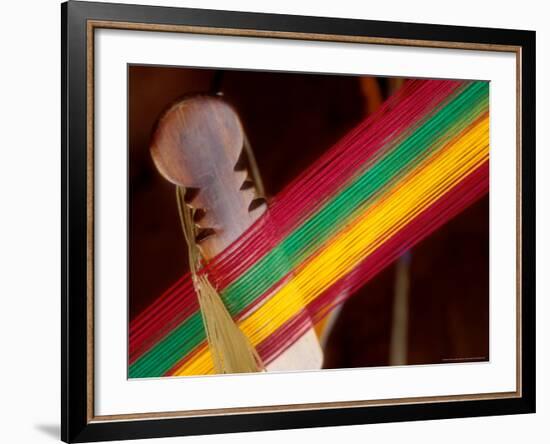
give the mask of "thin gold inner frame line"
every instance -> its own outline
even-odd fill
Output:
[[[87,20],[87,218],[87,419],[88,423],[169,418],[180,418],[206,416],[224,416],[228,415],[330,409],[413,404],[518,398],[522,396],[522,371],[521,304],[522,300],[521,287],[521,230],[522,222],[521,205],[522,111],[521,107],[522,87],[521,69],[522,65],[522,46],[477,43],[356,36],[225,28],[139,23],[97,20]],[[221,408],[201,410],[190,410],[167,412],[151,412],[95,416],[94,412],[95,398],[94,379],[94,197],[94,33],[96,29],[111,29],[160,32],[171,32],[195,34],[299,40],[386,45],[429,48],[458,49],[497,52],[510,52],[516,55],[516,251],[516,391],[510,392],[483,393],[443,396],[430,396],[375,400],[349,401],[246,407]]]

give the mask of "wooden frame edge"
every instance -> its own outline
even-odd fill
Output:
[[[88,227],[89,245],[93,247],[93,157],[94,145],[93,134],[94,46],[93,38],[95,29],[113,29],[155,32],[167,32],[246,37],[289,39],[332,42],[454,49],[506,52],[513,52],[516,56],[516,70],[521,72],[521,46],[513,45],[485,44],[420,40],[298,33],[189,26],[183,25],[166,25],[98,20],[87,20],[87,67],[88,115],[87,126],[88,142],[87,147],[88,163],[88,182],[90,189],[88,193]],[[108,415],[96,416],[94,412],[93,319],[88,324],[89,341],[88,370],[88,423],[94,423],[108,421],[169,418],[180,418],[258,413],[287,412],[309,410],[322,410],[334,408],[350,408],[439,402],[517,398],[521,397],[521,336],[517,334],[516,391],[499,393],[401,398],[384,400],[372,400],[314,403],[197,410]],[[89,266],[88,311],[89,316],[93,316],[93,253],[91,253]],[[521,121],[517,120],[517,140],[516,145],[517,157],[521,159]],[[521,77],[516,76],[517,104],[521,102]],[[521,196],[521,169],[518,168],[517,196]],[[516,329],[521,333],[521,312],[518,308]],[[521,251],[518,247],[516,260],[519,272],[521,264]],[[521,308],[521,287],[517,294],[519,308]],[[521,119],[521,112],[517,108],[516,115]],[[522,216],[518,207],[518,222]],[[517,279],[517,286],[521,281],[521,273]],[[517,241],[521,246],[521,235]]]
[[[535,181],[534,177],[535,155],[535,32],[346,19],[296,16],[83,2],[72,0],[61,5],[62,162],[62,274],[62,343],[61,436],[65,442],[79,442],[276,429],[376,423],[535,412],[535,327],[534,258],[526,254],[534,250]],[[93,102],[93,44],[93,28],[102,28],[287,39],[293,39],[506,52],[516,53],[517,183],[517,308],[516,328],[517,350],[516,366],[517,390],[513,392],[350,402],[269,406],[241,408],[94,416],[94,346],[93,297]],[[84,185],[79,178],[82,156],[86,163]],[[409,36],[423,38],[366,37],[372,28],[372,35]],[[80,262],[83,251],[81,240],[85,240],[85,271]],[[78,200],[85,188],[85,201]],[[257,19],[259,29],[250,29]],[[523,120],[523,112],[529,112],[529,119]],[[442,40],[430,40],[431,36],[441,36]],[[81,294],[83,277],[86,295]],[[84,214],[86,219],[83,227],[80,218]],[[169,23],[192,23],[184,25]]]
[[[414,39],[409,39],[329,34],[258,30],[202,26],[154,24],[118,21],[96,20],[88,20],[88,26],[93,29],[97,28],[155,32],[165,32],[242,37],[271,38],[279,39],[345,43],[374,44],[388,46],[424,47],[431,48],[478,50],[483,51],[508,52],[516,52],[521,48],[516,45],[491,44]]]

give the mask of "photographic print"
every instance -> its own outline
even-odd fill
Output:
[[[535,127],[535,33],[528,31],[70,1],[62,6],[62,215],[62,440],[81,442],[526,413],[535,412],[535,226]]]
[[[143,65],[128,65],[129,319],[128,377],[132,379],[238,373],[296,371],[427,364],[436,365],[489,361],[489,103],[490,81],[480,81],[212,69]]]

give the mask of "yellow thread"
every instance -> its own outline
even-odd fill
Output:
[[[287,321],[303,309],[303,301],[310,302],[332,284],[353,270],[356,264],[370,255],[382,244],[472,171],[488,159],[489,127],[488,113],[483,118],[474,123],[466,130],[453,139],[437,154],[425,160],[419,168],[411,172],[392,189],[388,190],[374,206],[366,211],[348,227],[326,243],[324,248],[309,262],[303,265],[289,282],[284,285],[260,307],[247,318],[240,321],[240,327],[254,345],[258,345]],[[207,351],[200,351],[195,358],[185,363],[176,370],[174,375],[208,374],[213,372],[212,358]],[[300,294],[303,298],[294,298],[294,294]]]

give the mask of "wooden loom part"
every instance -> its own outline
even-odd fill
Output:
[[[151,146],[151,153],[157,169],[170,182],[186,189],[185,203],[194,209],[197,232],[195,240],[203,258],[207,261],[223,251],[259,218],[268,209],[264,197],[259,195],[243,158],[246,139],[239,117],[233,108],[219,97],[202,95],[196,95],[184,99],[172,106],[161,118]],[[313,327],[282,354],[267,366],[267,370],[297,370],[322,368],[323,353]]]

